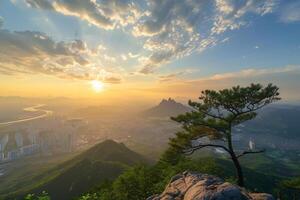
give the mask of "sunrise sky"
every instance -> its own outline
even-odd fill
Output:
[[[181,99],[196,97],[202,89],[211,88],[217,89],[239,84],[243,85],[253,82],[267,83],[272,82],[279,86],[283,97],[288,101],[300,101],[300,0],[147,0],[1,0],[0,5],[0,96],[54,96],[101,98],[135,97],[152,98],[172,97]]]

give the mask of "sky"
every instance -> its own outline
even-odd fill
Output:
[[[279,86],[284,101],[300,101],[300,0],[138,0],[0,0],[0,96],[31,96],[54,97],[58,96],[96,98],[109,100],[116,99],[155,99],[171,97],[180,100],[198,97],[202,89],[219,89],[236,85],[245,85],[255,82],[266,84],[270,82]]]

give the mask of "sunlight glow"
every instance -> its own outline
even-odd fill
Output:
[[[104,85],[103,82],[102,82],[98,80],[93,80],[91,83],[92,87],[95,92],[99,92],[103,90],[104,89]]]

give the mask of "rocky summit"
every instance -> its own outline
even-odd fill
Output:
[[[225,182],[221,179],[217,177],[205,174],[196,173],[192,172],[185,172],[172,177],[170,183],[166,187],[163,193],[159,195],[154,195],[146,199],[149,200],[276,200],[270,194],[260,193],[251,193],[246,191],[245,189],[231,183]]]

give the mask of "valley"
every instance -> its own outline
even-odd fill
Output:
[[[80,108],[80,113],[77,108],[70,109],[61,119],[65,118],[78,119],[79,115],[87,122],[84,128],[74,129],[68,134],[74,134],[73,149],[61,153],[48,150],[48,154],[40,153],[26,156],[14,161],[0,163],[2,181],[0,185],[0,195],[4,197],[20,195],[21,196],[30,193],[40,193],[45,190],[56,199],[65,199],[70,197],[55,196],[63,193],[68,196],[64,191],[70,191],[69,195],[78,195],[107,179],[113,180],[131,165],[138,162],[147,163],[158,160],[167,147],[168,141],[181,128],[168,118],[174,114],[178,114],[190,111],[188,107],[169,99],[148,110],[134,113],[129,117],[124,114],[127,112],[120,113],[108,107],[95,108],[91,107],[85,108]],[[256,148],[265,148],[266,152],[259,156],[243,158],[240,162],[252,173],[259,173],[278,179],[277,184],[282,180],[292,177],[300,176],[300,151],[297,147],[297,140],[292,141],[285,136],[290,133],[295,137],[298,135],[290,130],[300,130],[295,127],[291,129],[286,129],[291,121],[286,119],[280,130],[272,124],[266,123],[262,124],[261,121],[274,121],[273,116],[281,116],[285,113],[300,109],[296,105],[292,109],[288,106],[276,105],[267,109],[263,115],[249,124],[247,123],[235,129],[236,134],[233,141],[237,149],[248,147],[251,140]],[[193,155],[193,159],[205,159],[209,156],[216,158],[219,166],[227,165],[226,170],[231,167],[227,156],[221,151],[212,148],[200,151]],[[118,148],[118,144],[106,139],[109,139],[123,143],[134,151],[142,155],[134,162],[135,157],[130,152],[126,157]],[[77,177],[76,173],[83,170],[86,174],[77,180],[70,177]],[[47,117],[45,123],[49,124],[51,117]],[[90,184],[81,187],[82,181]],[[106,151],[112,148],[116,145],[116,153],[114,150]],[[98,175],[94,172],[94,170],[100,170]],[[53,114],[57,118],[58,110]],[[266,188],[267,191],[272,193],[271,189]],[[33,122],[30,127],[36,127]],[[70,178],[69,184],[65,181]],[[285,135],[280,135],[281,130]],[[226,177],[230,174],[228,170]],[[270,167],[275,169],[270,171]],[[26,122],[23,126],[27,126]]]

